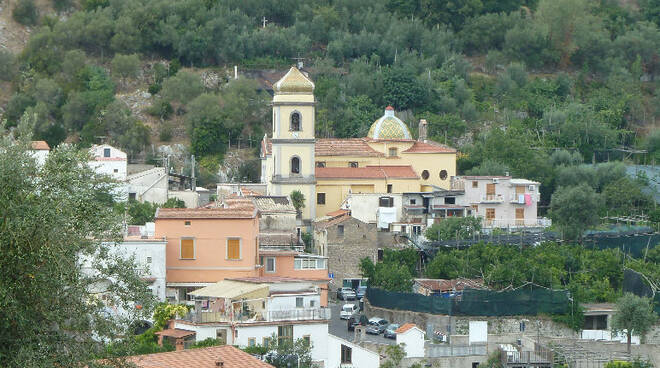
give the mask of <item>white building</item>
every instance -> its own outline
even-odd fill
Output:
[[[128,198],[142,202],[146,201],[159,204],[162,204],[166,202],[168,198],[168,173],[164,167],[155,167],[150,169],[132,174],[127,176],[128,186]]]
[[[330,334],[328,336],[328,343],[327,368],[378,368],[380,365],[380,355],[373,351],[364,348],[357,344]]]
[[[510,228],[533,227],[545,227],[550,225],[550,220],[537,218],[537,207],[540,200],[540,183],[524,179],[515,179],[509,176],[464,176],[452,178],[452,187],[464,189],[464,195],[456,197],[457,204],[470,207],[472,215],[483,218],[483,228]]]
[[[36,160],[38,166],[43,166],[50,152],[50,148],[46,141],[31,141],[31,154]]]
[[[396,331],[396,345],[404,344],[404,350],[406,354],[406,358],[423,358],[425,355],[425,332],[420,329],[414,324],[410,323],[406,323],[398,328]]]
[[[88,163],[96,172],[108,175],[120,182],[126,181],[127,175],[127,154],[124,152],[112,146],[105,144],[100,145],[95,145],[90,148],[90,152],[93,160]]]
[[[311,356],[314,361],[327,363],[328,332],[328,322],[331,316],[329,308],[321,307],[320,290],[317,282],[301,280],[285,279],[279,282],[263,278],[264,282],[258,282],[260,278],[247,278],[243,279],[224,280],[188,294],[195,296],[195,310],[182,319],[175,321],[175,329],[195,332],[195,341],[201,341],[208,338],[219,338],[227,344],[243,347],[259,345],[267,345],[273,336],[279,339],[306,339],[312,344]]]

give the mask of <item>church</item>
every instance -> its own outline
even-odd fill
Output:
[[[456,175],[456,149],[428,140],[426,120],[419,120],[419,139],[414,139],[406,123],[397,117],[393,108],[389,105],[384,111],[384,115],[371,124],[367,137],[339,139],[315,139],[315,111],[314,82],[296,67],[292,67],[280,80],[273,85],[274,95],[272,105],[272,137],[264,136],[261,145],[261,182],[267,185],[267,195],[288,195],[297,189],[305,196],[305,205],[301,214],[304,225],[309,225],[313,221],[339,209],[348,195],[352,193],[396,193],[429,192],[439,189],[449,189],[451,177]]]

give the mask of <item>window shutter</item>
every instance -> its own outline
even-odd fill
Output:
[[[240,259],[240,239],[228,239],[227,244],[228,249],[227,252],[227,258],[230,259]]]
[[[184,259],[193,259],[195,254],[194,253],[194,239],[181,239],[181,258]]]

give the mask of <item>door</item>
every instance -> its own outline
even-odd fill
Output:
[[[486,224],[488,225],[492,225],[494,221],[495,217],[495,208],[487,208],[486,211]]]
[[[524,208],[516,208],[515,212],[516,218],[515,223],[516,221],[516,226],[524,226],[524,217],[525,219],[524,212]]]
[[[490,200],[494,199],[495,195],[495,185],[494,183],[490,183],[486,185],[486,197],[489,201]]]

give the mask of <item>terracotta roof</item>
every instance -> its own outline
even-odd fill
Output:
[[[335,167],[315,168],[315,175],[317,179],[332,178],[374,179],[385,179],[389,178],[412,179],[419,179],[419,176],[415,172],[411,166],[370,166],[354,168],[348,167]]]
[[[290,213],[295,214],[296,210],[288,196],[265,196],[260,194],[258,195],[252,196],[255,204],[258,209],[263,213]]]
[[[186,368],[190,367],[203,368],[217,368],[217,361],[222,361],[222,368],[273,368],[273,366],[261,361],[254,357],[230,345],[224,345],[205,348],[185,350],[180,351],[142,355],[127,358],[131,362],[142,368]]]
[[[414,327],[418,327],[413,323],[405,323],[396,330],[395,333],[398,334],[407,332],[409,330]]]
[[[422,142],[416,141],[411,147],[406,150],[402,151],[402,153],[456,153],[457,151],[450,147],[431,141]]]
[[[293,282],[318,281],[329,281],[329,278],[296,278],[292,277],[272,276],[265,276],[261,277],[254,277],[232,278],[228,280],[240,281],[254,283],[270,283]]]
[[[196,208],[192,209],[166,208],[158,208],[155,217],[157,219],[189,219],[196,218],[201,219],[246,218],[254,218],[256,215],[256,209],[253,204],[252,206],[237,207],[221,208]]]
[[[384,154],[375,150],[369,146],[365,138],[330,139],[317,139],[315,145],[315,156],[345,156],[368,157],[383,157]]]
[[[338,210],[327,213],[327,216],[334,217],[341,216],[349,214],[352,211],[344,209],[340,209]]]
[[[435,292],[440,292],[461,291],[467,288],[471,288],[482,289],[484,286],[482,280],[478,279],[454,279],[450,280],[442,279],[414,279],[415,283],[419,284],[428,289]]]
[[[196,334],[196,332],[187,330],[179,329],[166,329],[161,331],[155,332],[156,335],[177,338],[181,338],[191,336]]]
[[[325,229],[329,227],[346,221],[352,218],[352,216],[345,214],[346,215],[342,215],[338,216],[315,223],[315,227],[321,229]]]
[[[46,141],[40,140],[42,141],[32,141],[31,144],[31,148],[34,150],[50,150],[50,148]]]

